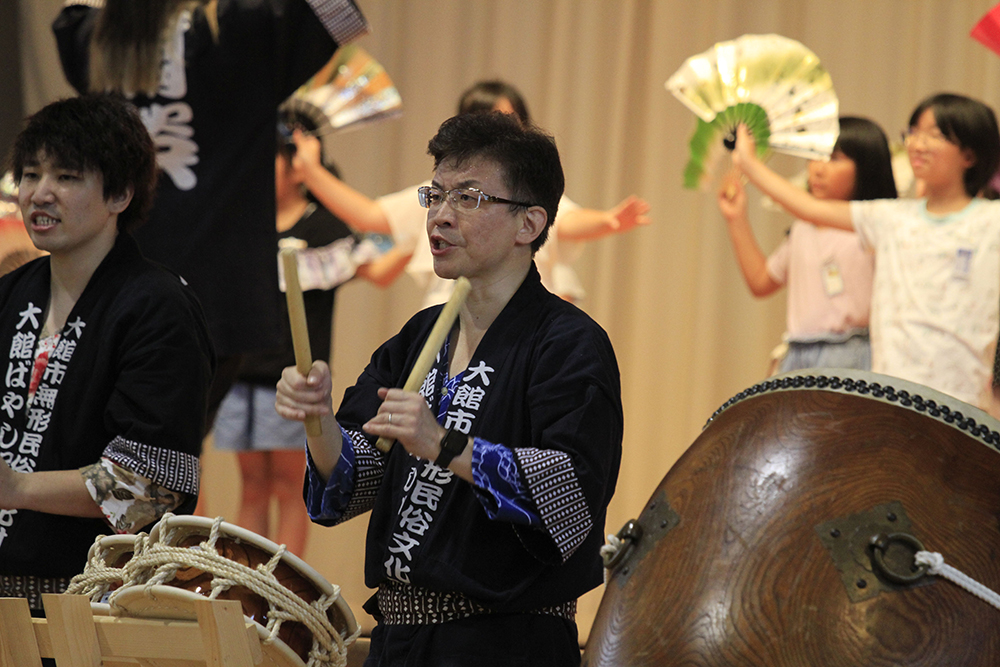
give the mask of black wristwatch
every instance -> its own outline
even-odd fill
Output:
[[[441,452],[435,460],[435,465],[441,468],[446,468],[453,459],[461,454],[467,446],[468,440],[468,435],[454,429],[449,429],[442,439],[440,443]]]

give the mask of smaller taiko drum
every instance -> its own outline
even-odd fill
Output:
[[[161,619],[197,620],[194,600],[207,599],[239,600],[245,617],[255,623],[262,641],[264,664],[276,667],[321,667],[346,665],[347,649],[359,635],[359,626],[339,590],[298,557],[273,542],[241,527],[216,519],[166,514],[152,529],[147,539],[136,540],[134,552],[123,565],[121,585],[110,584],[104,596],[113,615]]]
[[[111,593],[120,588],[124,581],[126,564],[130,561],[135,550],[137,541],[141,542],[146,539],[146,535],[115,535],[101,535],[90,548],[84,572],[73,578],[66,592],[73,594],[82,594],[91,598],[91,606],[95,614],[110,615],[110,607],[107,602]]]

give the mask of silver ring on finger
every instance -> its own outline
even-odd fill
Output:
[[[392,413],[388,413],[388,424],[391,425],[392,425]]]

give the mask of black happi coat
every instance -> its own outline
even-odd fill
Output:
[[[420,544],[407,543],[406,579],[413,585],[429,589],[461,593],[496,611],[529,611],[573,600],[602,582],[601,548],[607,507],[614,490],[620,463],[623,420],[618,369],[611,343],[603,330],[581,310],[546,291],[533,264],[528,276],[481,341],[468,368],[490,368],[486,392],[473,418],[470,434],[508,447],[563,451],[568,454],[594,524],[580,545],[564,563],[549,533],[489,519],[472,486],[456,476],[443,486],[443,493],[426,509],[426,523],[409,536]],[[355,386],[347,391],[336,418],[345,429],[357,429],[375,414],[381,402],[375,393],[380,386],[402,386],[439,312],[440,305],[417,313],[397,335],[377,350]],[[430,470],[397,444],[389,455],[369,524],[366,554],[366,585],[376,587],[388,577],[386,562],[399,556],[400,510]],[[441,383],[439,375],[433,389],[432,408],[436,413]]]
[[[0,387],[0,433],[0,455],[17,471],[71,470],[94,464],[103,454],[167,488],[187,493],[192,508],[198,489],[198,460],[214,359],[205,320],[194,294],[177,276],[143,259],[132,237],[122,234],[94,273],[69,316],[30,409],[26,410],[27,386],[38,337],[45,318],[50,288],[49,257],[39,258],[0,279],[0,350],[4,356]],[[14,515],[0,510],[0,574],[68,577],[83,571],[87,551],[98,534],[112,532],[104,521],[19,510]]]
[[[189,282],[203,304],[218,354],[225,356],[280,346],[281,298],[277,291],[274,170],[275,140],[279,104],[326,64],[338,46],[305,0],[219,0],[216,9],[218,36],[213,35],[205,9],[197,6],[183,40],[184,71],[172,73],[184,80],[182,98],[164,88],[152,98],[139,94],[133,99],[159,148],[160,180],[149,222],[135,232],[143,254],[181,274]],[[70,84],[81,93],[89,88],[89,47],[100,9],[72,4],[64,8],[52,25],[64,73]]]

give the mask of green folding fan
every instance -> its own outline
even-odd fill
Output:
[[[827,159],[831,153],[839,132],[839,107],[830,76],[814,54],[799,42],[774,34],[762,35],[744,35],[734,40],[718,43],[704,53],[691,57],[666,82],[666,88],[698,116],[697,126],[690,142],[690,157],[684,171],[684,187],[694,189],[707,185],[719,155],[735,146],[736,127],[741,123],[746,124],[756,140],[758,154],[763,157],[774,151],[811,159]]]

